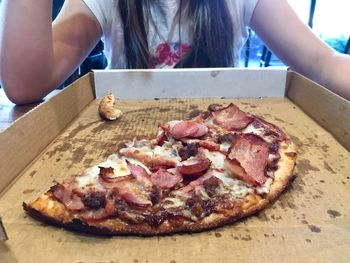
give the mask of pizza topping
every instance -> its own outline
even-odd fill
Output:
[[[183,196],[187,196],[188,194],[192,192],[198,187],[202,185],[204,181],[208,179],[213,176],[214,173],[213,170],[209,169],[205,174],[192,181],[177,191],[175,191],[175,194],[179,194]]]
[[[153,205],[158,203],[160,201],[161,197],[161,193],[159,189],[158,188],[154,182],[154,186],[153,184],[152,189],[150,193],[150,198]]]
[[[211,161],[211,168],[216,169],[221,169],[221,170],[225,168],[224,165],[224,161],[226,157],[225,154],[222,153],[218,151],[210,151],[206,149],[200,149],[200,154]]]
[[[119,159],[113,160],[111,156],[110,159],[105,162],[99,164],[98,166],[100,170],[99,172],[100,174],[98,175],[102,176],[107,179],[108,178],[112,179],[117,177],[121,177],[130,175],[130,170],[129,170],[126,162],[125,159]]]
[[[205,190],[209,197],[214,197],[216,194],[216,190],[219,186],[219,179],[216,177],[211,177],[203,182],[203,185]]]
[[[134,179],[125,179],[127,180],[123,180],[116,182],[113,189],[117,194],[119,196],[127,202],[133,204],[140,206],[145,206],[150,205],[152,204],[148,193],[143,190],[141,185],[137,183],[138,182]]]
[[[272,178],[268,178],[265,183],[261,186],[260,187],[256,187],[256,190],[257,194],[265,194],[269,192],[271,184],[272,184],[273,180]]]
[[[177,164],[176,168],[179,173],[185,176],[188,175],[193,175],[201,173],[205,171],[209,168],[211,163],[209,159],[191,158],[189,159],[181,162]]]
[[[208,140],[202,140],[198,142],[199,145],[204,148],[208,149],[210,151],[219,151],[220,149],[220,145],[216,143],[210,139],[206,139]]]
[[[209,137],[210,138],[202,139],[182,139],[182,141],[186,144],[196,144],[200,147],[205,148],[211,151],[216,151],[220,150],[220,145],[215,142]]]
[[[211,104],[208,106],[208,111],[210,112],[214,112],[220,110],[222,107],[222,105],[215,103]]]
[[[168,139],[164,130],[164,128],[163,130],[160,126],[158,129],[158,133],[156,138],[155,141],[157,145],[162,146],[167,139]]]
[[[200,197],[196,196],[193,197],[188,199],[187,198],[186,204],[190,209],[193,215],[195,215],[197,217],[201,217],[201,216],[204,211],[204,202]]]
[[[169,147],[170,146],[166,143],[161,146],[156,145],[155,147],[150,146],[143,146],[139,148],[135,147],[134,148],[135,144],[131,147],[121,149],[119,152],[121,155],[127,158],[131,158],[140,162],[149,167],[153,171],[158,169],[162,167],[165,168],[170,168],[175,167],[176,163],[182,159],[178,156],[177,149],[180,146],[177,144],[173,144]]]
[[[255,116],[253,122],[252,122],[241,132],[246,133],[252,133],[257,135],[264,139],[266,142],[270,143],[271,148],[270,149],[271,152],[276,152],[280,149],[279,148],[280,141],[285,139],[285,136],[277,127],[270,123],[268,123],[260,118]]]
[[[185,146],[180,148],[178,151],[179,156],[180,156],[182,161],[189,159],[192,156],[196,156],[198,154],[198,150],[199,146],[198,143],[190,143]]]
[[[203,136],[207,134],[208,130],[208,127],[202,124],[198,123],[194,121],[180,121],[173,124],[172,122],[169,126],[169,132],[172,137],[176,139],[187,138],[198,138]]]
[[[115,178],[114,169],[111,167],[105,168],[107,167],[99,167],[100,169],[99,177],[100,175],[103,179],[108,180]]]
[[[54,185],[56,186],[51,187],[51,191],[54,197],[65,205],[65,207],[71,210],[80,210],[84,209],[84,204],[79,196],[73,193],[71,187],[65,187],[65,186],[61,184]]]
[[[229,143],[231,144],[234,139],[235,136],[234,133],[227,133],[225,134],[218,134],[216,137],[217,142],[221,144],[224,143]]]
[[[265,175],[265,169],[267,165],[268,160],[269,152],[268,144],[260,137],[256,135],[252,134],[240,134],[231,146],[230,151],[225,162],[226,168],[230,171],[232,175],[249,184],[254,185],[260,185],[264,184],[267,178]]]
[[[246,127],[247,127],[247,125],[253,121],[253,118],[248,115],[239,109],[236,105],[232,104],[231,103],[228,107],[217,110],[213,112],[212,113],[213,123],[229,131],[240,130]]]
[[[148,216],[146,216],[145,221],[151,226],[152,226],[156,227],[160,225],[166,220],[168,216],[168,212],[167,211],[162,209],[163,210],[160,210],[155,213]]]
[[[107,196],[109,197],[105,198],[105,203],[104,207],[102,207],[96,210],[94,209],[85,211],[80,214],[80,218],[87,221],[95,221],[104,219],[108,217],[116,212],[116,209],[114,199],[112,196]]]
[[[221,196],[228,196],[233,200],[242,198],[251,192],[253,192],[253,189],[242,181],[232,177],[227,171],[218,169],[213,169],[212,173],[213,177],[217,178],[218,180],[218,186],[216,189],[216,193]]]
[[[150,179],[150,176],[145,169],[141,166],[127,161],[127,163],[129,170],[130,170],[133,177],[146,188],[148,188],[152,187],[152,183]]]
[[[153,184],[162,189],[169,189],[174,187],[177,183],[181,181],[182,177],[174,170],[176,169],[171,169],[167,170],[163,169],[159,169],[159,170],[151,175],[151,180]]]
[[[269,152],[272,154],[278,154],[279,150],[279,141],[275,141],[269,144]]]
[[[99,174],[100,168],[99,170],[98,166],[93,166],[85,171],[81,176],[77,176],[75,179],[76,185],[75,190],[77,191],[80,189],[81,192],[83,192],[91,190],[98,191],[102,191],[105,189],[99,182]]]
[[[103,192],[90,192],[92,193],[88,193],[84,198],[83,196],[82,201],[86,207],[93,209],[98,209],[102,207],[105,207],[106,203],[105,193]]]

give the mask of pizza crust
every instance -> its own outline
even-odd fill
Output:
[[[100,115],[104,118],[108,120],[115,120],[121,117],[122,115],[122,111],[118,109],[114,108],[115,100],[114,94],[110,93],[108,95],[103,98],[100,102],[98,110]]]

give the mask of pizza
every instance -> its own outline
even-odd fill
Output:
[[[210,105],[207,110],[188,120],[173,120],[159,125],[157,137],[151,139],[134,138],[108,157],[104,162],[88,168],[81,174],[53,185],[48,191],[29,203],[23,203],[24,210],[35,218],[75,231],[107,235],[136,235],[147,236],[177,233],[189,233],[207,230],[229,224],[260,211],[273,202],[294,179],[293,170],[297,155],[295,145],[284,131],[259,117],[243,111],[233,103],[224,106],[216,104]]]

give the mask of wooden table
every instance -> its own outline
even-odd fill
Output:
[[[11,102],[6,96],[4,91],[1,87],[0,90],[0,132],[4,130],[9,126],[17,119],[41,103],[41,102],[19,106],[16,105]],[[59,90],[55,90],[47,96],[43,101],[48,98],[51,97],[59,92]]]

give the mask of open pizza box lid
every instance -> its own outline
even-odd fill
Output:
[[[0,214],[9,238],[6,242],[0,242],[0,262],[133,262],[258,262],[262,261],[279,262],[348,262],[350,238],[350,187],[350,103],[297,73],[283,69],[268,70],[216,69],[188,70],[93,71],[20,118],[0,134]],[[285,130],[298,146],[298,158],[295,173],[298,177],[276,202],[262,212],[233,224],[206,232],[146,238],[121,236],[109,238],[73,233],[41,223],[27,216],[22,209],[22,201],[28,202],[47,190],[53,183],[78,174],[86,168],[102,161],[118,148],[120,144],[136,136],[155,135],[157,124],[172,119],[186,119],[192,111],[205,110],[210,103],[226,104],[232,101],[244,110],[262,117]],[[116,104],[124,111],[123,117],[115,122],[102,121],[97,112],[99,99],[112,91],[119,99]]]

